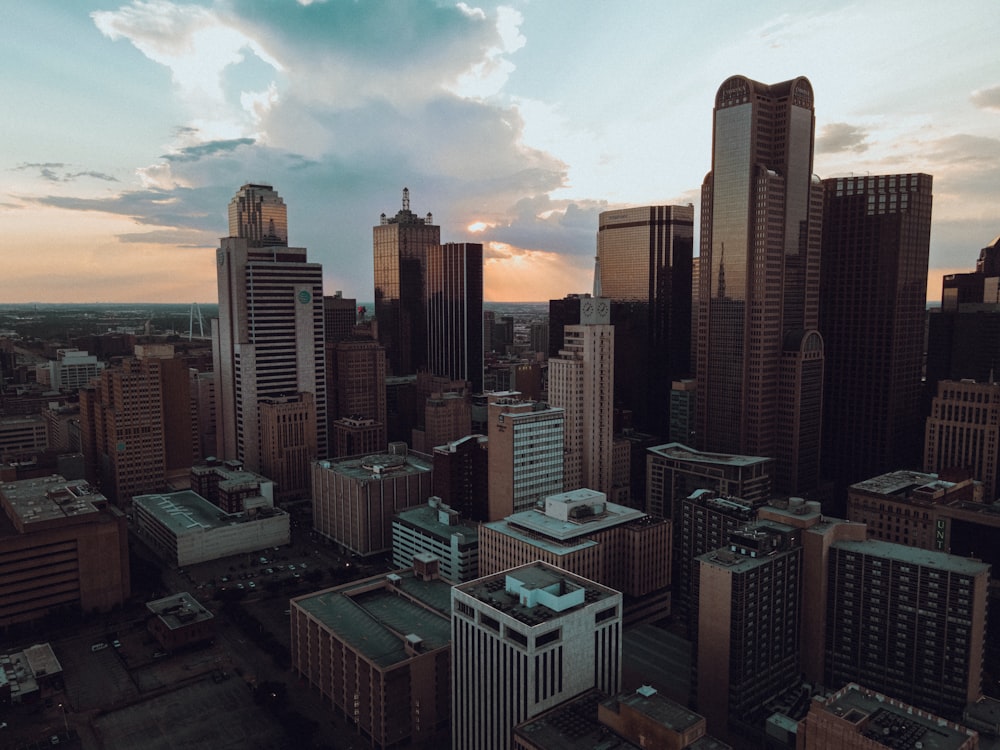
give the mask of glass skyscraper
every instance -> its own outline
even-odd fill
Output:
[[[702,450],[775,457],[775,491],[806,492],[818,484],[822,401],[823,341],[817,330],[818,318],[822,201],[822,187],[813,175],[814,113],[812,86],[804,76],[770,86],[737,75],[726,80],[718,90],[714,112],[712,169],[703,182],[696,365],[698,394],[697,443]]]

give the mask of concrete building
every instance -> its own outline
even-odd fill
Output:
[[[694,441],[696,426],[697,382],[693,379],[674,380],[671,385],[670,402],[669,441],[688,445]]]
[[[262,473],[275,482],[277,498],[280,502],[308,497],[310,492],[311,478],[310,466],[317,454],[317,444],[316,412],[312,393],[301,392],[289,396],[275,397],[264,397],[258,400],[260,425],[260,463]]]
[[[613,747],[617,750],[638,750],[642,748],[656,748],[660,750],[728,750],[730,746],[707,735],[705,719],[646,685],[633,692],[609,696],[595,689],[515,727],[513,740],[515,750],[602,750]]]
[[[671,527],[667,520],[650,516],[638,510],[607,502],[605,494],[587,489],[580,489],[547,497],[543,508],[532,509],[513,514],[504,520],[483,524],[480,531],[480,575],[489,575],[538,560],[622,592],[623,598],[623,623],[627,626],[661,619],[670,614],[671,550]]]
[[[340,545],[345,551],[364,556],[390,551],[392,547],[392,519],[401,511],[425,504],[432,495],[433,467],[428,457],[408,452],[404,444],[391,444],[396,453],[381,453],[330,461],[317,461],[312,466],[313,527],[315,531]]]
[[[108,611],[123,604],[130,596],[130,575],[126,518],[85,480],[68,481],[59,476],[0,483],[0,503],[4,512],[0,517],[0,629],[16,624],[34,621],[66,606],[83,612]]]
[[[433,448],[434,484],[434,495],[441,498],[442,502],[473,521],[486,521],[489,513],[488,450],[488,439],[482,435],[470,435]]]
[[[76,349],[58,349],[56,353],[56,359],[36,367],[36,381],[54,391],[75,391],[85,386],[103,370],[106,366],[104,362],[99,361],[97,357]]]
[[[712,166],[702,185],[697,352],[697,448],[708,451],[774,457],[774,487],[781,494],[799,494],[816,488],[819,482],[824,343],[818,329],[822,203],[822,186],[813,176],[814,128],[814,99],[811,84],[804,76],[770,86],[738,75],[724,81],[715,96]]]
[[[54,401],[42,414],[46,424],[46,430],[48,449],[56,453],[75,453],[80,451],[81,447],[80,441],[79,404],[68,404],[62,405]]]
[[[931,223],[932,177],[926,173],[841,177],[824,180],[823,241],[820,280],[820,324],[826,361],[823,401],[823,474],[839,491],[840,498],[850,484],[896,468],[917,468],[921,455],[924,343],[927,275]]]
[[[47,422],[41,414],[16,416],[0,418],[0,463],[14,462],[44,451],[48,449],[48,435]]]
[[[336,397],[336,418],[332,426],[333,458],[384,451],[388,440],[387,433],[388,423],[386,383],[386,352],[383,346],[373,339],[350,337],[336,343],[333,349]]]
[[[402,209],[389,219],[383,212],[379,225],[373,227],[375,317],[377,322],[377,335],[379,343],[385,348],[388,365],[388,375],[397,376],[413,375],[427,364],[427,314],[425,293],[427,273],[427,256],[429,248],[440,246],[440,227],[434,224],[430,213],[424,218],[419,217],[410,210],[409,189],[403,188]]]
[[[557,356],[549,358],[549,401],[551,405],[564,411],[564,453],[563,490],[572,490],[584,487],[610,494],[612,490],[612,446],[613,434],[615,328],[610,323],[610,305],[608,299],[581,299],[580,324],[564,326],[564,343]]]
[[[419,452],[430,454],[438,446],[453,442],[471,434],[471,407],[469,397],[462,391],[432,392],[424,401],[423,429],[413,429],[411,447]]]
[[[989,565],[972,559],[875,540],[837,542],[830,548],[825,685],[855,682],[954,720],[960,717],[967,703],[975,703],[982,695],[983,660],[985,643]]]
[[[262,470],[260,410],[260,399],[285,397],[305,392],[313,396],[316,457],[327,455],[327,407],[324,344],[324,314],[321,264],[307,262],[307,249],[287,246],[287,211],[283,201],[270,185],[244,184],[229,205],[229,237],[222,238],[217,254],[218,271],[219,317],[213,324],[213,369],[216,375],[217,457],[240,460],[252,471]]]
[[[237,514],[226,513],[194,492],[186,490],[172,493],[142,495],[134,498],[133,508],[136,531],[154,551],[170,564],[182,567],[233,555],[247,553],[267,547],[288,545],[290,539],[289,515],[283,510],[269,506],[265,498],[260,497],[255,508],[247,500],[248,511]]]
[[[429,371],[436,375],[468,382],[473,392],[481,392],[483,388],[483,245],[479,243],[448,243],[441,245],[432,245],[427,248],[426,262],[427,273],[425,286],[427,317],[427,363]]]
[[[510,747],[515,726],[593,687],[614,695],[621,687],[621,593],[540,562],[478,579],[452,588],[452,747],[456,750],[505,750]]]
[[[211,641],[215,635],[214,615],[186,591],[148,602],[146,606],[148,613],[147,630],[164,651],[173,651],[187,646]]]
[[[982,483],[984,500],[988,503],[994,502],[1000,492],[998,477],[1000,458],[1000,384],[945,380],[938,383],[937,396],[933,399],[930,415],[926,422],[923,458],[923,471],[945,475],[966,470],[974,480]]]
[[[453,585],[479,578],[479,525],[464,520],[459,512],[441,501],[439,497],[430,497],[427,504],[402,511],[392,520],[392,543],[393,565],[398,568],[409,568],[413,566],[415,555],[431,555],[437,558],[440,577]]]
[[[409,570],[401,570],[291,599],[290,610],[292,668],[299,678],[308,682],[337,713],[355,725],[359,734],[376,749],[426,743],[426,747],[441,747],[450,720],[450,585],[429,575]]]
[[[271,480],[253,472],[245,471],[239,462],[233,461],[223,462],[213,459],[206,463],[192,466],[189,477],[191,490],[229,514],[238,514],[250,509],[261,506],[261,498],[265,506],[274,507],[274,484]]]
[[[542,402],[522,401],[512,391],[489,394],[488,450],[489,502],[488,520],[499,520],[513,513],[528,509],[546,497],[563,491],[564,411]]]
[[[168,472],[185,471],[194,463],[195,447],[189,372],[183,360],[176,357],[173,345],[136,345],[134,358],[124,359],[119,365],[104,370],[91,385],[80,390],[81,442],[89,479],[120,507],[128,507],[134,496],[165,489]]]
[[[37,703],[45,693],[52,694],[58,692],[55,683],[62,681],[62,666],[49,643],[34,644],[22,650],[0,654],[0,705],[13,705]],[[8,722],[3,722],[5,729]]]
[[[603,211],[599,216],[595,297],[606,297],[611,303],[611,322],[615,327],[615,406],[633,411],[638,428],[665,437],[671,417],[669,394],[661,384],[691,375],[692,268],[694,209],[692,205],[657,205]]]
[[[799,663],[801,561],[800,531],[780,523],[759,522],[732,533],[727,546],[698,557],[694,571],[691,604],[697,619],[693,658],[695,708],[706,717],[710,733],[723,739],[738,738],[742,741],[761,739],[771,703],[797,688],[800,680]]]
[[[881,693],[854,683],[850,683],[826,697],[813,697],[807,716],[798,725],[795,750],[882,750],[887,747],[910,748],[925,748],[937,750],[977,750],[979,744],[976,732]]]

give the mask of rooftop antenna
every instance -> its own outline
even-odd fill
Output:
[[[410,212],[410,203],[409,192],[408,188],[404,187],[403,189],[402,208],[405,211]]]

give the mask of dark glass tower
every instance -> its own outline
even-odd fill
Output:
[[[698,395],[697,442],[703,450],[775,457],[775,491],[804,494],[818,485],[822,398],[823,342],[818,330],[822,187],[813,176],[814,112],[812,87],[804,76],[770,86],[736,75],[724,82],[718,91],[714,113],[712,170],[703,183],[696,366]]]
[[[691,375],[692,264],[694,209],[689,206],[648,206],[609,211],[600,213],[597,243],[599,296],[612,299],[612,322],[615,326],[615,405],[632,411],[634,424],[642,430],[661,435],[667,435],[669,423],[670,382]]]
[[[394,217],[388,218],[382,213],[380,225],[373,227],[375,312],[379,343],[385,347],[388,359],[389,375],[412,375],[425,366],[427,354],[425,294],[426,259],[429,247],[440,245],[440,227],[436,226],[430,213],[423,219],[410,211],[409,191],[404,187],[402,208]]]
[[[482,392],[483,385],[483,245],[476,243],[448,243],[428,247],[426,283],[428,366],[433,374],[455,380],[464,380],[471,383],[472,392]]]
[[[820,327],[825,343],[827,367],[824,400],[823,473],[837,489],[900,468],[920,468],[924,428],[921,407],[926,295],[932,199],[932,177],[926,173],[824,179],[824,212]]]

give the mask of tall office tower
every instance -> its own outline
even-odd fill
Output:
[[[533,563],[456,586],[452,590],[452,744],[453,750],[508,750],[514,726],[595,686],[610,695],[618,692],[621,682],[621,593],[547,564]]]
[[[340,417],[332,423],[331,439],[335,449],[331,453],[338,458],[363,452],[384,451],[388,442],[387,433],[386,364],[385,349],[374,339],[351,337],[340,341],[334,345],[334,356],[336,376],[337,413]],[[360,451],[354,449],[362,444],[364,449]]]
[[[693,650],[693,669],[697,710],[707,718],[709,732],[724,739],[734,736],[761,739],[769,703],[796,689],[799,683],[799,640],[801,556],[800,531],[782,524],[762,521],[732,534],[727,547],[697,557],[692,582],[692,605],[697,617],[696,641]]]
[[[489,310],[484,310],[483,315],[483,331],[484,353],[491,353],[495,351],[493,338],[494,330],[496,323],[496,315],[495,311]]]
[[[824,203],[820,327],[825,345],[826,367],[823,407],[823,473],[841,493],[852,483],[894,469],[919,467],[923,432],[921,405],[927,274],[931,219],[932,177],[924,174],[904,174],[824,179]]]
[[[434,225],[431,213],[424,218],[417,217],[410,209],[409,191],[404,187],[401,211],[389,219],[383,212],[379,225],[373,228],[375,313],[379,342],[385,347],[388,359],[389,374],[394,376],[411,375],[424,367],[427,361],[427,327],[425,295],[427,252],[429,248],[440,245],[440,226]]]
[[[548,349],[549,329],[549,325],[547,320],[535,320],[530,322],[529,327],[529,343],[530,351],[536,353],[546,353]]]
[[[457,440],[435,447],[432,454],[434,473],[433,493],[449,506],[471,520],[481,522],[489,518],[488,439],[482,435],[468,435]]]
[[[81,441],[88,479],[99,487],[106,496],[121,507],[127,506],[135,495],[155,492],[164,489],[168,470],[185,469],[193,463],[194,451],[188,373],[183,361],[172,357],[173,347],[169,345],[136,346],[136,357],[124,360],[120,366],[105,369],[90,386],[80,390]]]
[[[989,565],[976,560],[934,551],[915,552],[911,547],[881,541],[838,541],[830,549],[826,649],[826,685],[841,685],[853,681],[954,720],[967,705],[981,698],[989,573]]]
[[[581,299],[580,324],[564,326],[564,344],[558,356],[549,359],[549,400],[553,406],[564,409],[565,415],[563,490],[571,490],[584,487],[608,494],[612,492],[612,460],[615,327],[610,324],[610,307],[606,299]]]
[[[926,423],[923,469],[927,472],[952,474],[956,470],[967,470],[975,480],[982,481],[984,500],[991,504],[998,498],[998,461],[1000,457],[1000,384],[945,380],[938,383],[938,392],[932,403],[932,412]]]
[[[691,376],[692,267],[694,207],[688,206],[648,206],[607,211],[600,214],[597,241],[597,264],[600,295],[620,304],[614,306],[612,321],[616,337],[616,403],[634,411],[638,428],[666,435],[670,414],[669,394],[661,383]]]
[[[669,431],[668,437],[671,442],[686,444],[693,442],[695,437],[696,420],[697,382],[692,379],[683,379],[672,382],[670,393],[670,408]]]
[[[770,86],[737,75],[726,80],[717,92],[714,114],[712,170],[703,183],[702,200],[697,359],[697,447],[710,451],[775,457],[774,490],[783,493],[802,493],[817,487],[819,476],[823,359],[823,341],[818,329],[822,188],[813,178],[814,111],[812,86],[804,76]]]
[[[189,368],[189,381],[195,425],[197,433],[195,437],[196,443],[194,454],[195,460],[202,459],[215,455],[217,447],[217,436],[215,382],[215,376],[213,372],[201,372],[194,368]]]
[[[545,402],[522,401],[505,391],[489,395],[488,449],[489,505],[488,520],[495,521],[520,511],[529,509],[546,497],[563,491],[564,443],[564,409],[549,406]]]
[[[438,446],[446,444],[471,434],[471,409],[468,397],[462,392],[445,392],[443,393],[433,393],[424,401],[424,429],[413,429],[412,446],[415,450],[429,454]]]
[[[311,475],[310,465],[316,454],[316,439],[315,410],[312,395],[308,393],[299,393],[290,396],[261,398],[259,402],[261,431],[261,472],[277,484],[276,499],[283,501],[308,497],[310,493]]]
[[[261,471],[260,399],[311,393],[315,407],[316,455],[327,456],[327,413],[321,264],[307,262],[305,248],[287,247],[287,225],[284,202],[270,186],[244,185],[229,205],[231,237],[222,238],[217,254],[218,270],[219,318],[213,322],[213,361],[216,383],[218,457],[241,460],[250,471]]]
[[[561,299],[554,299],[549,301],[549,313],[548,317],[549,325],[548,354],[550,358],[558,356],[560,350],[565,343],[564,330],[567,325],[575,325],[581,323],[582,302],[587,299],[593,300],[591,294],[587,293],[580,294],[572,293]]]
[[[357,323],[358,313],[357,300],[353,298],[343,298],[342,292],[338,291],[332,296],[323,296],[323,302],[325,339],[327,343],[334,344],[351,336]]]
[[[427,366],[434,375],[470,382],[473,392],[482,392],[483,382],[483,246],[477,243],[448,243],[427,247],[426,305],[427,311]]]

